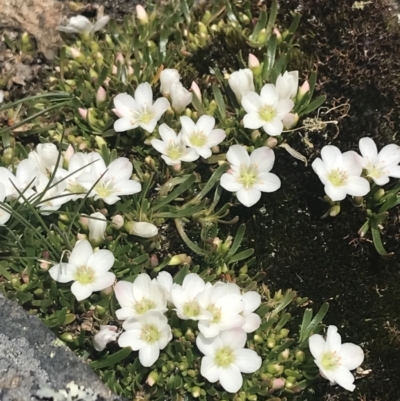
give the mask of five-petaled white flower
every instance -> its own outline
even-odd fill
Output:
[[[153,138],[151,142],[152,146],[159,152],[162,154],[161,156],[167,164],[172,166],[176,165],[180,165],[182,161],[189,162],[197,160],[199,156],[195,150],[191,148],[187,148],[185,144],[182,139],[182,133],[176,134],[176,132],[166,124],[162,124],[159,128],[159,133],[162,140],[157,139]]]
[[[315,359],[313,360],[319,368],[322,375],[334,384],[336,383],[347,390],[352,391],[355,389],[354,378],[350,371],[360,366],[364,359],[364,353],[360,346],[350,343],[341,344],[341,337],[336,326],[329,326],[327,332],[326,341],[321,335],[317,334],[312,335],[309,339],[309,345],[311,353]]]
[[[247,113],[244,117],[243,122],[245,128],[258,129],[262,127],[267,134],[271,136],[279,136],[283,130],[283,121],[286,115],[292,110],[294,103],[291,99],[284,99],[280,100],[278,92],[276,88],[273,84],[267,84],[262,87],[260,95],[254,92],[250,92],[243,96],[241,103]]]
[[[98,19],[94,25],[89,19],[81,15],[77,16],[71,18],[66,26],[57,26],[57,30],[67,33],[72,33],[87,34],[96,32],[100,30],[109,22],[110,18],[109,16],[104,16]]]
[[[191,148],[192,148],[202,157],[206,159],[210,157],[212,153],[211,148],[221,143],[226,137],[224,130],[220,129],[214,129],[215,123],[215,118],[207,115],[202,115],[196,123],[190,118],[186,116],[182,116],[180,119],[182,127],[181,133],[183,141]]]
[[[51,143],[45,143],[43,144],[38,144],[35,151],[29,152],[29,159],[33,161],[41,173],[48,175],[52,172],[54,167],[56,166],[59,155],[59,151],[55,145]],[[61,155],[59,162],[58,167],[61,167],[63,163],[63,158]]]
[[[238,286],[233,283],[229,283],[217,282],[216,284],[206,283],[204,290],[197,295],[197,300],[201,310],[205,310],[212,313],[208,316],[203,314],[199,320],[198,327],[201,333],[207,338],[216,337],[220,332],[234,328],[243,327],[245,320],[242,314],[245,305]]]
[[[361,177],[362,167],[361,156],[353,151],[349,151],[342,153],[336,146],[330,145],[322,147],[321,154],[321,158],[317,158],[312,164],[312,168],[319,177],[325,188],[325,193],[330,197],[332,201],[340,201],[344,199],[347,194],[354,196],[365,196],[370,190],[369,181]]]
[[[244,205],[249,207],[258,202],[261,196],[261,192],[273,192],[279,189],[281,185],[280,179],[274,174],[269,172],[273,166],[275,158],[273,150],[267,147],[263,147],[256,149],[249,155],[244,147],[240,145],[232,145],[229,149],[226,155],[227,159],[231,166],[230,170],[221,176],[220,182],[222,187],[231,192],[236,192],[237,199]]]
[[[173,284],[171,288],[171,299],[175,307],[176,312],[179,318],[185,320],[191,319],[192,320],[208,319],[209,320],[213,318],[212,313],[201,306],[197,297],[205,288],[205,282],[198,274],[190,273],[184,277],[182,285],[177,284]]]
[[[117,300],[121,307],[121,309],[116,310],[116,315],[119,320],[124,320],[133,317],[143,315],[150,311],[156,311],[163,313],[167,311],[167,300],[166,293],[163,287],[156,282],[152,281],[148,275],[143,273],[138,275],[134,282],[120,281],[117,282],[114,289]]]
[[[251,69],[247,68],[245,69],[241,69],[232,73],[229,78],[228,82],[230,87],[234,93],[239,103],[241,101],[243,96],[250,92],[254,92],[255,89],[254,84],[253,73]]]
[[[110,205],[114,204],[124,195],[132,195],[141,191],[141,185],[139,182],[130,179],[132,174],[133,168],[132,164],[127,158],[121,157],[114,160],[107,167],[101,156],[94,154],[93,157],[93,164],[91,164],[90,172],[83,173],[78,177],[77,182],[85,188],[89,192],[89,196],[94,196],[94,200],[103,199],[105,203]]]
[[[116,274],[109,272],[114,263],[114,256],[110,250],[100,250],[94,253],[89,241],[85,240],[77,241],[67,263],[60,263],[50,268],[49,273],[54,280],[63,283],[74,281],[71,287],[71,291],[79,302],[91,296],[92,292],[100,291],[109,287],[114,283]]]
[[[100,329],[98,333],[94,336],[92,341],[94,347],[96,351],[103,351],[106,347],[109,342],[115,341],[117,340],[119,335],[117,326],[107,325],[100,325]]]
[[[120,335],[118,342],[119,346],[124,347],[129,347],[135,351],[139,351],[139,359],[141,364],[145,367],[150,367],[156,362],[160,354],[160,350],[164,349],[171,340],[172,336],[171,328],[168,324],[168,318],[161,313],[154,310],[143,315],[128,319],[122,324],[125,332]]]
[[[400,146],[393,144],[386,145],[378,152],[375,142],[370,138],[365,137],[360,139],[359,144],[360,151],[363,157],[362,160],[362,166],[366,171],[366,175],[372,179],[376,184],[381,186],[387,184],[391,178],[388,177],[400,178]]]
[[[237,329],[222,332],[219,336],[212,338],[207,338],[201,333],[197,336],[196,344],[199,349],[205,356],[202,358],[200,372],[202,376],[212,383],[219,381],[223,388],[230,393],[237,393],[243,385],[243,378],[241,373],[254,373],[261,367],[262,359],[254,350],[246,349],[244,347],[246,343],[247,337],[246,333],[241,329]]]
[[[169,101],[164,97],[158,98],[153,104],[153,94],[152,89],[149,83],[146,82],[141,84],[136,88],[134,98],[126,93],[118,94],[114,99],[115,112],[119,118],[114,124],[114,130],[117,132],[121,132],[140,127],[149,132],[152,133],[161,117],[169,107],[170,105]]]

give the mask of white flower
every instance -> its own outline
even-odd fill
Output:
[[[204,291],[205,287],[205,282],[198,274],[190,273],[184,277],[182,285],[177,284],[173,284],[171,290],[171,300],[175,307],[176,312],[179,318],[185,320],[192,319],[190,320],[212,319],[212,313],[203,308],[200,304],[197,298],[198,294]]]
[[[210,157],[212,153],[211,148],[221,143],[226,137],[224,130],[220,129],[214,129],[215,123],[215,118],[207,115],[202,115],[196,123],[190,118],[186,116],[180,117],[182,128],[181,132],[183,141],[191,148],[192,148],[202,157],[206,159]]]
[[[196,344],[199,349],[205,356],[202,358],[200,372],[202,376],[212,383],[219,381],[223,388],[230,393],[237,393],[243,385],[243,378],[241,373],[254,373],[261,367],[262,359],[254,350],[244,349],[246,343],[247,337],[246,333],[241,329],[236,329],[223,332],[218,337],[210,338],[206,338],[203,334],[199,334],[196,340]]]
[[[114,130],[117,132],[121,132],[140,127],[149,132],[152,133],[161,117],[169,107],[170,105],[169,101],[163,97],[158,99],[153,103],[153,93],[150,84],[146,82],[137,86],[135,93],[135,98],[126,93],[118,94],[114,99],[115,112],[120,118],[114,122]]]
[[[68,33],[76,33],[87,34],[96,32],[100,30],[109,22],[110,18],[109,16],[104,16],[98,19],[94,25],[90,21],[89,19],[81,15],[77,16],[71,17],[68,23],[68,25],[64,26],[57,26],[57,30]]]
[[[150,367],[156,362],[159,357],[160,351],[165,348],[172,338],[171,328],[168,324],[168,319],[160,312],[153,311],[145,314],[145,315],[127,320],[123,323],[123,327],[126,331],[120,335],[118,342],[120,347],[130,347],[135,351],[139,351],[139,359],[141,364],[145,367]]]
[[[0,184],[0,226],[1,226],[5,225],[10,218],[11,216],[9,212],[7,211],[9,210],[8,205],[5,205],[4,203],[6,196],[6,191],[5,187],[1,182]]]
[[[65,193],[66,185],[66,180],[59,180],[56,175],[53,179],[53,181],[50,181],[50,178],[46,175],[39,173],[36,182],[36,194],[33,190],[28,192],[30,194],[28,201],[32,203],[38,201],[37,206],[40,210],[42,215],[49,215],[52,211],[56,211],[64,204],[70,200],[70,196]]]
[[[115,277],[114,273],[109,272],[114,263],[114,257],[111,251],[107,250],[99,250],[95,254],[88,240],[81,240],[76,242],[75,246],[69,258],[68,263],[61,263],[50,268],[49,273],[54,280],[63,283],[74,281],[71,287],[71,291],[79,302],[91,296],[92,292],[100,291],[111,286],[115,282]]]
[[[171,90],[170,94],[172,105],[172,107],[176,113],[180,114],[181,113],[185,110],[186,106],[188,106],[192,101],[193,94],[183,87],[182,83],[178,82],[171,84]]]
[[[222,331],[244,326],[245,318],[241,315],[245,305],[238,286],[233,283],[228,283],[218,282],[213,285],[207,283],[203,291],[198,294],[197,300],[202,310],[206,310],[212,314],[199,320],[198,327],[200,331],[206,338],[215,337]]]
[[[129,234],[138,236],[144,238],[152,238],[158,234],[158,228],[154,224],[146,222],[139,222],[131,221],[127,223],[126,223],[125,227],[129,233]]]
[[[391,178],[388,177],[400,178],[400,146],[394,144],[390,144],[383,147],[379,153],[378,152],[377,147],[373,139],[365,137],[360,139],[359,144],[360,151],[363,157],[362,160],[362,165],[365,170],[368,177],[372,178],[375,183],[381,186],[387,184]]]
[[[168,68],[163,70],[160,74],[160,81],[161,85],[160,90],[163,96],[169,96],[171,91],[171,86],[175,83],[179,83],[180,79],[180,75],[178,71],[175,69],[170,69]]]
[[[141,185],[139,182],[130,179],[133,169],[132,163],[127,158],[121,157],[116,159],[106,166],[104,161],[98,153],[93,155],[94,162],[90,167],[90,172],[81,174],[76,181],[87,190],[90,191],[89,196],[94,196],[94,200],[103,199],[105,203],[110,205],[114,204],[124,195],[132,195],[141,191]]]
[[[157,277],[152,281],[155,282],[161,286],[164,289],[166,297],[169,302],[171,301],[171,291],[173,284],[173,279],[170,273],[163,271],[159,273],[158,273]]]
[[[89,239],[93,244],[98,245],[104,240],[107,226],[107,219],[101,212],[96,212],[91,214],[88,221],[89,235]]]
[[[274,174],[269,172],[273,166],[275,158],[273,150],[267,147],[262,147],[254,150],[250,156],[242,145],[232,145],[229,149],[226,155],[227,159],[231,166],[230,170],[221,176],[220,182],[222,187],[231,192],[236,192],[237,199],[244,205],[249,207],[258,202],[261,197],[261,192],[273,192],[279,189],[281,185],[280,179]]]
[[[159,133],[162,140],[157,139],[153,138],[151,144],[156,150],[162,154],[161,156],[168,165],[180,165],[181,161],[190,162],[198,159],[199,156],[194,149],[188,148],[186,146],[182,140],[182,135],[181,133],[177,135],[173,129],[166,124],[162,124],[159,128]]]
[[[325,193],[330,197],[332,201],[340,201],[344,199],[347,194],[354,196],[364,196],[370,191],[370,187],[369,183],[366,179],[361,177],[362,170],[361,157],[355,151],[349,151],[342,153],[336,146],[330,145],[322,147],[321,154],[321,159],[317,158],[312,164],[312,168],[319,177],[325,188]]]
[[[309,339],[309,345],[311,353],[315,359],[313,360],[319,368],[322,375],[334,384],[336,383],[347,390],[352,391],[355,389],[354,378],[350,371],[360,366],[364,359],[364,353],[360,346],[350,343],[341,344],[341,337],[336,326],[329,326],[327,333],[326,340],[319,334],[312,335]]]
[[[27,198],[33,194],[32,188],[35,184],[39,171],[34,161],[30,159],[24,159],[19,163],[16,171],[16,175],[12,174],[9,170],[4,167],[0,167],[0,183],[4,185],[6,197],[8,200],[15,199],[19,198],[19,201],[22,202],[24,198],[20,198],[19,192],[23,193],[23,197]]]
[[[277,79],[275,84],[276,88],[276,92],[277,92],[280,100],[285,99],[293,99],[297,95],[298,87],[298,82],[299,78],[298,75],[298,71],[290,71],[292,72],[285,71],[284,74],[280,74]]]
[[[28,156],[34,162],[41,173],[49,175],[53,170],[57,163],[58,155],[59,157],[59,152],[57,148],[54,144],[48,143],[43,144],[38,144],[35,151],[30,152]],[[61,155],[59,162],[58,167],[62,167],[63,162],[63,158]]]
[[[114,289],[117,300],[121,307],[121,309],[116,310],[116,315],[119,320],[124,320],[132,317],[136,317],[145,314],[150,311],[156,311],[163,313],[167,311],[167,301],[164,289],[157,283],[152,281],[147,274],[139,274],[133,283],[125,281],[118,281],[116,284]]]
[[[243,96],[250,92],[254,92],[255,90],[254,84],[253,73],[250,69],[246,68],[247,69],[241,69],[232,73],[229,78],[228,82],[230,87],[234,93],[239,103],[241,102]]]
[[[242,101],[242,105],[247,113],[243,120],[245,128],[258,129],[262,127],[267,134],[271,136],[280,136],[283,130],[283,125],[282,121],[288,113],[292,110],[294,103],[291,99],[284,99],[280,100],[277,90],[273,84],[266,84],[261,90],[261,94],[259,95],[254,92],[250,92],[243,96]]]
[[[260,306],[261,302],[261,295],[254,291],[249,291],[242,295],[245,305],[242,314],[245,320],[245,322],[243,326],[243,330],[247,333],[252,333],[260,327],[261,323],[261,319],[259,315],[253,312]]]
[[[117,332],[118,328],[117,326],[105,325],[100,325],[100,331],[95,335],[94,336],[92,341],[94,347],[96,351],[103,351],[106,347],[109,342],[115,341],[118,339],[119,333]]]

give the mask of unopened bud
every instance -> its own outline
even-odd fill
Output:
[[[255,55],[250,53],[248,57],[248,66],[252,71],[255,77],[261,74],[262,66],[261,67],[260,62],[258,59]]]
[[[278,142],[278,140],[274,137],[270,137],[265,141],[265,145],[269,147],[270,148],[275,148],[277,146]]]
[[[96,104],[98,107],[106,101],[107,95],[105,89],[101,86],[100,86],[97,91],[96,94]]]
[[[191,258],[186,254],[177,254],[179,255],[174,255],[171,259],[168,264],[169,266],[173,266],[183,264],[188,264],[191,262]]]
[[[298,91],[297,98],[298,101],[302,99],[307,92],[309,92],[310,88],[310,86],[308,80],[306,80],[300,87]]]
[[[86,120],[87,118],[88,110],[83,108],[78,108],[79,113],[82,118]]]
[[[191,389],[191,394],[193,398],[199,398],[201,394],[201,390],[200,387],[196,386]]]
[[[202,96],[201,91],[198,85],[194,80],[191,85],[191,90],[201,102],[202,99]]]
[[[103,137],[99,136],[95,136],[95,138],[96,144],[99,149],[102,149],[104,146],[107,147],[107,144]]]
[[[138,20],[143,24],[148,24],[149,20],[148,15],[146,11],[143,6],[139,4],[139,5],[136,6],[136,12]]]
[[[154,370],[149,374],[147,378],[146,383],[151,387],[155,384],[156,384],[159,378],[159,376],[158,372]]]
[[[329,210],[329,214],[331,217],[335,217],[340,213],[341,209],[340,204],[336,204],[332,206]]]
[[[385,194],[385,193],[384,189],[380,188],[381,189],[377,190],[373,196],[373,198],[375,201],[379,201]]]
[[[267,32],[265,28],[263,28],[259,33],[257,36],[257,38],[256,42],[259,44],[265,44],[266,40],[267,40],[268,36]]]
[[[299,350],[297,352],[296,350],[295,357],[297,361],[302,363],[305,362],[306,358],[306,356],[304,352]]]
[[[118,230],[123,227],[124,223],[124,217],[120,215],[115,215],[112,219],[111,224],[112,228]]]
[[[272,33],[277,37],[277,40],[278,44],[282,42],[282,36],[278,28],[274,28]]]

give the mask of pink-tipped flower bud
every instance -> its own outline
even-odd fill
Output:
[[[306,80],[300,87],[298,91],[297,98],[298,101],[302,99],[307,92],[309,92],[310,88],[310,86],[308,80]]]
[[[260,63],[258,59],[254,54],[250,53],[248,57],[248,68],[252,69],[256,68],[260,66]]]
[[[152,267],[157,267],[159,265],[159,261],[157,256],[156,254],[152,254],[150,258],[150,263]]]
[[[199,87],[195,81],[193,81],[191,85],[191,90],[201,102],[202,99],[202,96],[201,91]]]
[[[273,30],[273,34],[277,37],[278,44],[279,43],[282,41],[282,36],[278,28],[274,28]]]
[[[120,215],[115,215],[112,219],[111,225],[114,229],[118,230],[123,227],[124,223],[124,217]]]
[[[78,108],[79,113],[82,118],[86,120],[87,118],[88,110],[83,108]]]
[[[115,61],[120,63],[123,64],[125,63],[125,60],[122,54],[123,53],[118,53],[116,57]]]
[[[105,102],[106,100],[107,95],[105,89],[101,86],[100,86],[97,91],[96,94],[96,105],[98,106]]]
[[[143,6],[139,4],[139,5],[136,6],[136,12],[138,20],[143,24],[147,24],[149,21],[148,15],[146,11]]]
[[[285,380],[282,378],[274,378],[272,381],[272,389],[275,390],[282,389],[285,385]]]
[[[75,152],[73,147],[70,143],[64,153],[64,162],[66,162],[68,164],[71,158],[74,154]]]

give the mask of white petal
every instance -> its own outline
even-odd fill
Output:
[[[261,320],[260,316],[255,313],[249,313],[244,315],[243,315],[245,322],[243,326],[243,330],[247,333],[251,333],[258,329],[259,328],[261,324]]]
[[[399,164],[400,160],[400,147],[394,144],[390,144],[383,147],[378,156],[378,160],[384,163],[386,166],[389,165],[395,164],[395,165]]]
[[[321,157],[324,163],[327,170],[328,171],[335,169],[340,168],[342,164],[342,154],[340,150],[335,146],[331,145],[325,145],[321,150]]]
[[[193,148],[198,155],[205,159],[208,159],[212,154],[212,153],[211,149],[204,147],[193,147]]]
[[[148,82],[143,83],[139,84],[135,91],[135,99],[138,104],[142,107],[146,106],[150,108],[153,104],[153,94],[151,86]]]
[[[213,129],[215,125],[215,118],[211,116],[207,115],[202,115],[198,120],[196,124],[198,131],[200,131],[206,134],[206,135],[210,134]]]
[[[261,127],[262,127],[265,122],[260,117],[258,112],[249,112],[249,113],[245,115],[243,119],[243,123],[245,128],[253,129],[257,129]]]
[[[327,332],[326,341],[327,348],[332,352],[338,352],[340,351],[341,343],[341,337],[336,326],[332,325],[331,324],[328,328]]]
[[[77,301],[81,301],[88,298],[92,295],[93,290],[91,284],[82,285],[80,282],[76,281],[72,284],[71,289],[71,291],[77,300]]]
[[[209,382],[214,383],[218,381],[219,379],[219,371],[217,366],[216,366],[212,357],[211,357],[206,356],[202,358],[201,363],[201,370],[200,372],[202,376],[206,378]]]
[[[356,175],[356,176],[360,176],[362,172],[362,166],[363,162],[361,156],[357,153],[353,151],[347,151],[342,154],[342,169],[346,171],[349,176]]]
[[[347,194],[345,186],[335,186],[329,181],[325,184],[324,189],[326,194],[330,197],[332,201],[340,201],[345,199]]]
[[[81,33],[89,33],[92,29],[93,26],[89,19],[81,15],[77,15],[79,16],[71,17],[69,21],[69,26],[77,31]]]
[[[341,347],[339,355],[340,355],[340,364],[346,368],[350,370],[356,369],[358,367],[363,363],[364,359],[364,353],[361,347],[355,344],[349,343],[344,343]]]
[[[385,173],[390,177],[396,178],[400,178],[400,166],[396,166],[390,165],[392,166],[388,166],[385,170]]]
[[[237,349],[235,353],[236,358],[234,363],[242,373],[253,373],[261,367],[262,361],[261,357],[253,350],[247,349]]]
[[[238,200],[245,206],[250,207],[257,203],[260,200],[261,196],[261,192],[255,188],[251,188],[249,189],[241,188],[236,194]]]
[[[144,238],[151,238],[155,237],[158,233],[158,228],[153,224],[146,222],[132,222],[132,233],[137,236]]]
[[[264,192],[273,192],[277,190],[281,187],[281,181],[278,176],[272,173],[260,173],[257,177],[257,182],[258,183],[254,184],[254,189]]]
[[[349,391],[354,391],[355,387],[354,382],[354,377],[351,372],[347,369],[341,366],[340,366],[335,369],[335,370],[331,372],[333,376],[336,383],[340,386],[344,388]]]
[[[114,273],[108,272],[106,272],[95,278],[97,279],[92,284],[92,288],[94,292],[97,291],[101,291],[107,288],[112,286],[114,283],[116,278]]]
[[[160,352],[160,348],[159,350],[157,343],[152,343],[154,344],[147,344],[142,348],[139,351],[139,359],[141,363],[144,367],[149,367],[153,365],[157,360],[159,358]]]
[[[116,316],[118,320],[125,320],[136,316],[136,314],[133,308],[131,307],[124,307],[117,310],[116,311]]]
[[[183,155],[180,158],[181,161],[190,162],[197,160],[199,158],[199,154],[193,149],[187,149]]]
[[[279,118],[275,117],[272,121],[268,122],[264,122],[263,127],[264,130],[268,135],[273,136],[278,136],[282,134],[283,128],[283,124],[281,120]]]
[[[107,173],[107,178],[113,177],[113,182],[118,181],[124,181],[130,179],[133,171],[133,167],[131,161],[127,158],[123,157],[119,157],[113,161],[109,164]]]
[[[122,196],[125,195],[132,195],[140,192],[141,190],[141,183],[138,182],[134,180],[128,180],[120,182],[119,182],[114,185],[114,189],[115,193],[117,193]]]
[[[364,196],[368,194],[370,190],[370,185],[368,181],[365,178],[353,176],[348,178],[347,183],[345,187],[346,191],[349,195],[356,196]]]
[[[112,252],[108,250],[100,250],[96,252],[88,259],[87,266],[89,266],[93,268],[96,272],[100,274],[109,271],[113,265],[115,260],[114,256]]]
[[[326,347],[326,342],[322,336],[318,334],[315,334],[309,337],[309,345],[310,351],[313,357],[318,361],[322,359],[322,356],[325,351]]]
[[[197,336],[196,340],[196,344],[198,348],[204,355],[212,357],[214,356],[216,349],[223,346],[223,344],[220,338],[219,337],[215,338],[207,338],[201,333]]]
[[[66,283],[72,281],[75,273],[76,267],[70,264],[66,263],[61,263],[55,265],[49,269],[49,273],[52,278],[56,281],[62,283]]]
[[[325,180],[321,182],[325,183],[326,181],[326,177],[328,173],[325,166],[324,162],[320,158],[316,158],[311,165],[314,171],[319,177],[322,181],[322,178]]]
[[[177,135],[175,131],[166,124],[165,123],[161,125],[158,130],[161,138],[164,143],[166,144],[174,142],[177,140]]]
[[[146,346],[146,343],[142,340],[140,338],[140,334],[141,330],[129,330],[127,331],[122,333],[119,338],[118,341],[118,345],[121,347],[128,347],[132,348],[132,350],[136,351]]]
[[[114,288],[114,292],[116,297],[119,304],[122,308],[132,308],[135,301],[133,294],[133,284],[127,281],[119,281],[115,284]],[[121,321],[125,319],[121,319],[118,317]]]
[[[243,348],[246,344],[247,336],[246,332],[242,329],[240,328],[236,328],[238,329],[233,329],[225,331],[222,332],[219,337],[224,347],[229,347],[234,350],[238,350]]]
[[[115,96],[114,101],[114,105],[115,107],[122,116],[130,117],[131,115],[132,110],[138,110],[138,108],[137,104],[135,100],[132,96],[127,93],[122,93]]]
[[[272,168],[275,160],[275,156],[274,152],[271,148],[264,146],[259,148],[258,148],[253,151],[250,156],[250,159],[251,163],[256,164],[258,168],[258,171],[263,172],[269,172]]]
[[[250,158],[248,153],[244,146],[240,145],[231,145],[226,155],[227,159],[230,164],[234,166],[238,166],[238,167],[242,165],[248,166],[250,163]]]
[[[195,122],[189,117],[187,116],[181,116],[180,119],[183,134],[185,134],[188,136],[189,136],[194,132],[197,130]]]
[[[157,124],[157,119],[155,118],[154,118],[147,123],[141,122],[140,121],[139,125],[141,128],[150,133],[152,133],[154,130]]]
[[[378,155],[378,151],[375,143],[372,138],[365,137],[360,139],[359,144],[359,148],[361,153],[363,157],[371,161],[372,163],[376,159]]]
[[[262,87],[260,95],[262,100],[263,104],[273,105],[277,103],[279,99],[278,96],[275,86],[272,84],[267,84]]]
[[[248,93],[242,97],[241,103],[244,109],[247,113],[254,113],[258,112],[263,105],[261,97],[256,93],[254,92],[250,92]]]
[[[207,145],[208,147],[212,147],[217,145],[221,143],[226,137],[225,131],[221,129],[214,129],[210,134],[207,139]]]
[[[239,391],[243,384],[243,378],[237,366],[232,365],[228,368],[219,368],[219,380],[222,386],[227,392],[231,393],[235,393]]]
[[[135,300],[140,300],[143,298],[148,298],[155,294],[154,293],[153,289],[155,285],[147,274],[143,273],[140,273],[136,278],[132,285],[132,289],[134,296]]]
[[[242,311],[246,314],[252,312],[253,312],[260,306],[261,302],[261,296],[258,292],[254,291],[251,291],[244,293],[242,297],[245,303],[244,310]]]
[[[158,139],[153,138],[151,141],[151,145],[160,153],[162,154],[166,154],[168,150],[168,147],[166,143]]]
[[[275,109],[277,113],[277,117],[281,120],[283,120],[284,119],[286,115],[288,115],[291,110],[292,110],[294,106],[294,102],[292,100],[288,99],[283,99],[285,100],[281,100],[275,105]]]
[[[94,32],[96,32],[100,30],[109,22],[110,18],[110,17],[106,15],[98,19],[91,30]]]
[[[92,256],[93,252],[92,246],[90,245],[89,241],[85,240],[80,240],[78,241],[77,241],[71,254],[69,258],[69,264],[71,264],[77,267],[84,266],[86,266],[87,263],[91,256]]]
[[[161,117],[168,109],[170,106],[170,105],[169,101],[165,98],[161,97],[163,98],[158,98],[154,103],[152,107],[152,110],[154,114],[155,119],[158,121]]]

